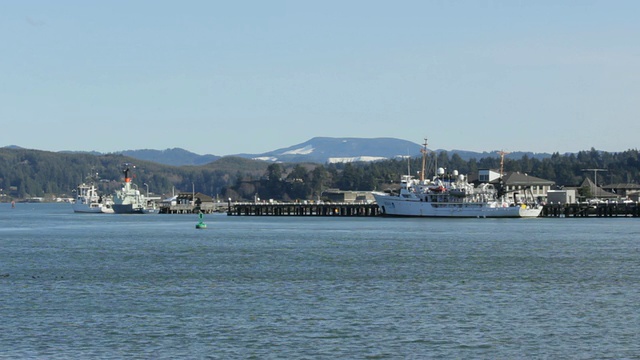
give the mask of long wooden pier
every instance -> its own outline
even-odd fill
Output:
[[[208,214],[216,212],[225,212],[228,208],[227,203],[220,202],[218,203],[204,203],[199,205],[185,204],[177,204],[173,205],[167,204],[162,204],[159,208],[159,214],[192,214],[203,213]]]
[[[377,204],[332,203],[239,203],[229,204],[227,215],[232,216],[240,216],[242,215],[247,216],[376,216],[380,214]]]
[[[640,205],[636,202],[632,203],[602,203],[594,205],[584,203],[578,204],[548,204],[544,206],[541,216],[546,217],[640,217]]]
[[[232,216],[379,216],[381,213],[376,203],[268,203],[242,202],[244,203],[227,203],[227,215]],[[556,217],[561,218],[576,217],[640,217],[640,203],[602,203],[594,205],[584,203],[576,204],[550,204],[544,205],[541,217]]]

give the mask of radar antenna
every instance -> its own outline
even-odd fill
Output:
[[[427,148],[428,143],[427,142],[427,138],[424,138],[423,148],[420,150],[422,154],[422,166],[421,173],[420,177],[422,183],[425,179],[426,163],[426,159],[428,151]]]

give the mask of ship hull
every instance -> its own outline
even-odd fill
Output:
[[[112,206],[114,213],[119,214],[142,214],[144,213],[144,209],[139,207],[135,208],[134,208],[132,204],[113,204]]]
[[[468,218],[534,218],[539,216],[541,212],[541,208],[537,207],[517,206],[503,206],[496,202],[476,203],[462,202],[458,203],[452,202],[445,203],[427,202],[416,200],[407,200],[396,196],[382,195],[373,193],[382,215],[389,216],[416,217]]]
[[[111,206],[100,204],[99,205],[93,204],[74,204],[73,207],[73,211],[76,213],[114,213],[114,211]]]
[[[102,213],[101,205],[97,203],[91,202],[83,197],[77,197],[72,204],[72,208],[75,213]]]

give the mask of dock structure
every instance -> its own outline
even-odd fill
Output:
[[[183,214],[225,212],[230,216],[361,216],[370,217],[382,215],[376,203],[353,203],[349,202],[339,203],[334,202],[328,203],[282,203],[230,202],[225,203],[221,202],[212,204],[200,204],[200,206],[188,205],[165,205],[160,207],[160,213],[169,214]],[[583,203],[561,204],[545,204],[540,217],[576,218],[583,217],[640,217],[640,202],[630,203],[607,203],[591,204]]]
[[[575,204],[548,204],[544,206],[541,216],[544,217],[624,217],[640,217],[640,205],[637,201],[630,203],[607,203],[589,204],[585,203]]]
[[[227,215],[232,216],[376,216],[380,214],[378,206],[374,203],[277,203],[229,203]]]
[[[164,204],[160,205],[159,210],[159,214],[194,214],[203,213],[208,214],[216,212],[224,212],[227,208],[227,204],[223,203],[205,203],[196,205],[192,204]]]

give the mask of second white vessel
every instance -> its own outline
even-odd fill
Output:
[[[132,214],[157,213],[158,211],[155,207],[154,203],[144,195],[137,189],[132,188],[132,180],[129,174],[131,170],[127,164],[124,170],[123,169],[125,179],[123,187],[119,190],[115,190],[113,209],[116,214]]]

